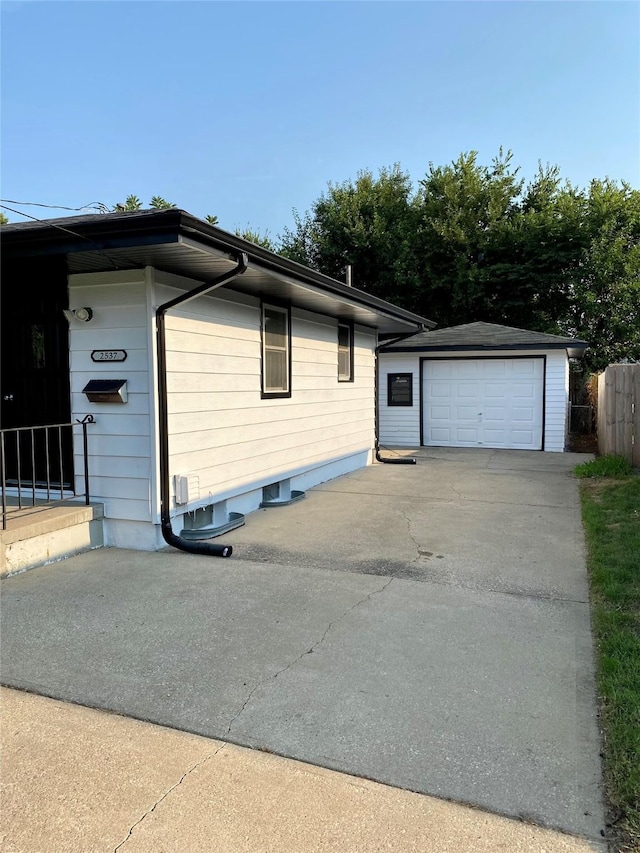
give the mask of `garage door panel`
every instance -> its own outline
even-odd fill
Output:
[[[477,382],[460,381],[457,386],[457,396],[459,399],[478,398],[480,393]]]
[[[455,446],[473,446],[524,449],[540,449],[542,445],[542,427],[544,363],[542,358],[462,359],[426,360],[423,378],[423,439],[426,445]],[[443,405],[446,399],[451,400],[451,405]],[[433,400],[442,401],[440,405],[434,405]]]
[[[511,409],[511,418],[512,422],[524,422],[532,424],[535,423],[535,409],[532,407],[527,408],[517,407]]]
[[[487,445],[497,447],[505,447],[507,444],[507,437],[505,429],[492,429],[486,426],[483,430],[483,436]]]
[[[517,399],[533,399],[536,395],[536,387],[534,383],[524,383],[518,382],[511,385],[512,391],[511,397]]]
[[[430,397],[434,399],[443,398],[451,398],[451,388],[448,382],[447,383],[429,382],[429,389]]]
[[[429,430],[429,443],[434,444],[439,444],[448,445],[452,444],[452,437],[450,428],[446,427],[441,428],[435,427],[431,427]]]
[[[532,377],[541,378],[543,373],[543,363],[542,359],[521,359],[517,360],[512,360],[511,376],[514,378],[519,378]]]
[[[484,376],[491,377],[502,377],[506,375],[508,371],[508,367],[504,360],[487,360],[484,365],[480,362],[477,362],[478,366],[478,373]]]
[[[465,443],[471,443],[476,444],[478,440],[478,428],[470,428],[458,427],[455,431],[455,436],[457,441]]]
[[[436,421],[443,420],[450,423],[452,416],[452,410],[450,406],[431,406],[429,410],[430,418],[431,421]]]
[[[437,380],[442,379],[449,380],[455,377],[456,373],[456,365],[449,361],[445,361],[441,362],[434,362],[433,369],[430,373],[432,379]]]
[[[476,406],[461,406],[459,405],[455,407],[455,415],[457,421],[478,421],[478,411]]]
[[[497,421],[504,422],[507,418],[507,409],[504,407],[487,407],[485,406],[482,413],[483,422]]]
[[[485,399],[507,399],[508,387],[506,383],[494,383],[488,382],[483,384],[483,390]]]
[[[512,439],[515,445],[525,449],[529,447],[534,440],[534,432],[531,430],[526,431],[522,430],[512,430]]]

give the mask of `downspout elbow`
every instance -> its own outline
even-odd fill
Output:
[[[248,264],[248,256],[243,251],[238,258],[235,268],[213,280],[206,282],[198,287],[159,306],[156,311],[159,423],[161,512],[161,531],[166,544],[188,553],[210,556],[231,557],[233,550],[232,546],[202,541],[185,540],[173,531],[170,512],[168,405],[166,374],[166,346],[165,317],[168,310],[214,290],[229,282],[246,271]]]

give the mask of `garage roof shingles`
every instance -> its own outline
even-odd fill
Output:
[[[422,332],[383,348],[388,351],[477,350],[541,349],[559,349],[582,350],[589,346],[586,342],[577,339],[484,322],[475,322],[427,332]]]

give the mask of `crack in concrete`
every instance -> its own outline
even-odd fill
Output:
[[[126,837],[114,848],[114,853],[118,853],[130,839],[136,827],[140,825],[149,815],[153,813],[160,804],[176,789],[180,786],[189,775],[211,758],[213,758],[228,745],[225,743],[220,746],[213,752],[207,755],[187,770],[176,783],[169,788],[138,820],[134,822],[130,828]]]
[[[407,514],[404,511],[400,510],[400,512],[407,524],[407,532],[414,545],[416,549],[417,555],[411,562],[412,565],[422,558],[427,556],[421,553],[421,548],[420,544],[415,537],[412,532],[411,527],[411,521]]]
[[[494,459],[498,452],[497,450],[494,450],[490,455],[485,465],[485,469],[489,469],[490,464],[493,459]]]
[[[319,640],[314,643],[310,648],[305,651],[284,667],[267,678],[261,680],[252,687],[238,712],[232,718],[227,729],[227,734],[231,733],[232,727],[245,710],[255,692],[262,686],[267,683],[276,679],[281,675],[289,670],[307,655],[315,652],[325,640],[332,628],[349,614],[359,607],[367,602],[375,595],[380,594],[385,591],[395,578],[390,578],[383,586],[369,593],[362,599],[358,601],[330,623]]]

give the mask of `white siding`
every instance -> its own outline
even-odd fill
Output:
[[[561,452],[565,450],[568,432],[569,368],[568,358],[565,350],[546,351],[546,389],[545,412],[545,442],[544,449],[550,451]]]
[[[404,353],[394,354],[380,353],[380,440],[382,445],[416,447],[420,442],[420,401],[419,378],[420,353]],[[568,425],[568,378],[569,374],[568,359],[565,350],[534,351],[520,350],[512,354],[520,356],[546,356],[545,391],[545,434],[544,451],[562,452],[565,448]],[[414,372],[414,406],[388,408],[387,403],[387,374],[397,372]],[[467,358],[487,357],[489,351],[473,351],[455,354],[450,352],[430,352],[423,355],[429,358],[451,358],[455,355]],[[501,359],[510,356],[508,351],[497,350],[492,353]]]
[[[375,332],[356,326],[354,338],[354,382],[337,382],[337,320],[292,308],[292,391],[291,398],[261,399],[260,303],[257,299],[221,291],[174,310],[167,315],[167,372],[171,473],[190,476],[189,508],[226,499],[283,479],[292,478],[345,458],[369,454],[373,445],[374,367]],[[173,297],[178,291],[168,283],[190,288],[196,284],[157,272],[154,300],[157,304]]]
[[[414,447],[420,445],[420,399],[419,376],[419,359],[417,355],[411,353],[401,354],[391,354],[381,353],[379,357],[379,423],[380,443],[384,446],[399,446]],[[394,373],[413,373],[413,403],[412,407],[404,406],[398,406],[388,407],[387,402],[388,375]]]
[[[187,474],[191,492],[187,509],[232,498],[243,512],[258,508],[262,486],[290,478],[292,488],[304,488],[372,462],[375,331],[357,326],[354,335],[354,382],[337,382],[337,320],[292,309],[292,396],[286,399],[261,399],[260,305],[258,299],[221,290],[167,314],[167,371],[171,475]],[[106,543],[129,547],[153,548],[163,544],[156,527],[159,521],[157,453],[158,433],[155,363],[155,309],[161,303],[199,283],[150,269],[69,276],[70,308],[90,306],[95,314],[89,323],[70,322],[72,417],[77,420],[91,413],[97,422],[89,427],[89,464],[92,498],[105,504]],[[91,404],[81,390],[93,378],[127,379],[129,401],[125,404]],[[90,352],[96,349],[126,349],[126,362],[93,363]],[[81,444],[78,436],[74,452],[79,490],[83,489]],[[186,510],[184,506],[173,508],[179,516]]]
[[[91,413],[97,422],[88,428],[90,486],[92,499],[104,503],[106,518],[146,522],[151,521],[150,477],[152,460],[150,401],[153,390],[149,383],[147,286],[144,271],[135,271],[74,275],[69,277],[70,308],[90,306],[95,314],[89,323],[70,321],[70,361],[72,404],[72,417],[75,421]],[[104,404],[90,403],[82,391],[89,379],[128,379],[128,402],[124,404]],[[93,363],[90,352],[97,349],[124,349],[127,353],[126,361],[119,363]],[[83,491],[81,443],[77,436],[75,446],[75,469],[79,489]],[[107,543],[114,544],[110,540],[107,526]]]

